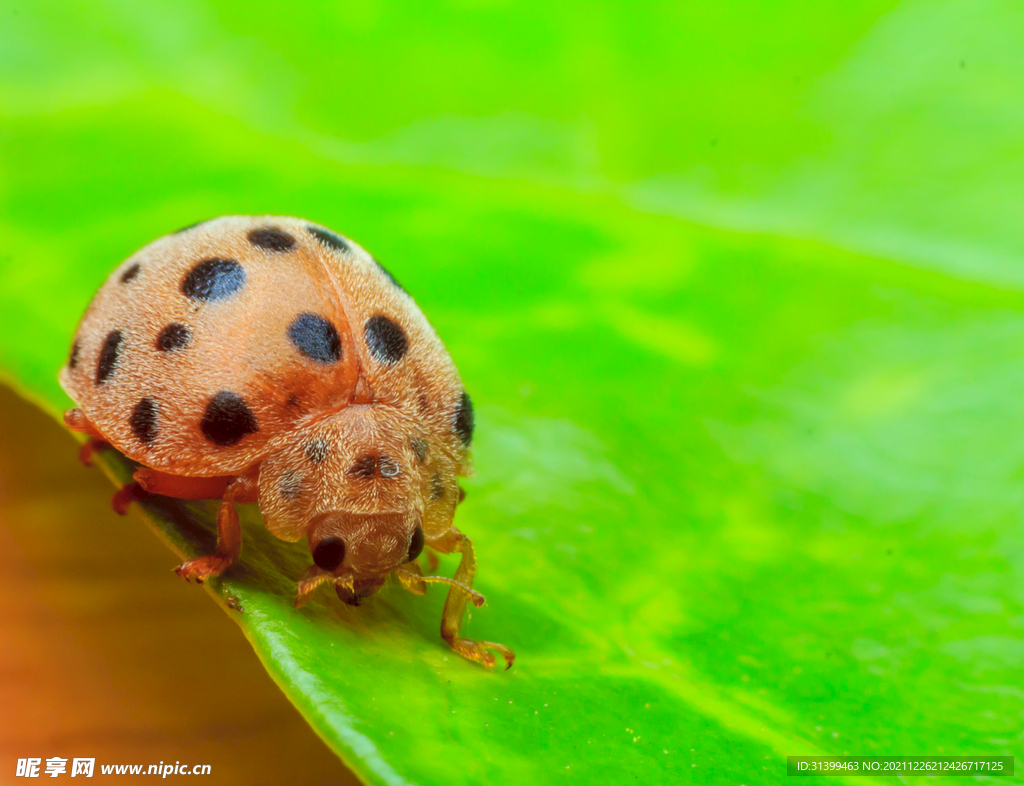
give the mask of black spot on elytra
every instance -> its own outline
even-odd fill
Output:
[[[437,501],[443,498],[445,494],[445,489],[439,473],[435,473],[431,479],[430,496],[432,501]]]
[[[312,553],[314,563],[319,567],[324,570],[332,572],[340,566],[344,559],[345,553],[345,544],[340,538],[332,537],[326,537],[317,544]]]
[[[376,476],[377,468],[377,457],[371,454],[364,454],[356,459],[354,463],[347,469],[347,474],[353,477],[365,479],[370,479]]]
[[[244,400],[234,392],[223,390],[213,396],[207,405],[200,427],[205,437],[218,446],[227,446],[234,445],[247,435],[259,431],[256,418]]]
[[[214,258],[200,262],[191,269],[181,283],[181,290],[186,297],[198,301],[214,301],[229,298],[243,288],[246,282],[246,274],[244,269],[237,261],[229,259]]]
[[[192,329],[181,323],[170,323],[161,331],[156,340],[156,345],[159,350],[165,352],[177,351],[186,348],[190,343],[192,336]]]
[[[159,417],[159,406],[155,400],[147,396],[138,401],[133,410],[129,420],[129,424],[133,432],[139,441],[145,443],[152,443],[158,435]]]
[[[297,316],[288,327],[287,334],[290,341],[304,356],[321,363],[334,363],[340,360],[342,356],[341,340],[337,330],[332,323],[320,316],[310,313],[302,313]]]
[[[74,369],[77,365],[80,351],[80,342],[76,339],[73,344],[69,355],[68,366],[70,369]]]
[[[399,282],[380,262],[373,258],[374,263],[377,267],[391,283],[393,285],[402,292],[407,292]]]
[[[353,248],[345,238],[330,230],[307,224],[307,229],[321,244],[334,251],[344,253],[354,253]],[[399,290],[405,293],[405,290],[395,277],[375,259],[371,258],[380,272]]]
[[[464,445],[469,446],[472,440],[475,423],[473,407],[469,394],[464,391],[455,410],[453,420],[453,431],[460,439]]]
[[[96,385],[103,384],[116,370],[119,363],[123,336],[120,330],[113,329],[106,337],[100,351],[97,364],[96,379]]]
[[[210,219],[192,223],[191,224],[174,231],[172,234],[180,234],[199,226],[205,223]]]
[[[320,438],[312,438],[305,446],[304,450],[306,457],[312,464],[317,465],[321,464],[328,458],[330,447],[326,439]]]
[[[364,336],[371,354],[379,361],[387,365],[392,365],[398,362],[406,353],[408,349],[408,343],[405,333],[399,325],[384,315],[379,314],[370,318],[364,325]]]
[[[339,235],[329,230],[309,225],[306,229],[322,244],[332,250],[350,254],[353,250],[346,240]]]
[[[275,252],[285,252],[291,250],[296,244],[296,240],[292,235],[277,227],[269,226],[251,230],[246,234],[250,243],[258,247]]]
[[[120,283],[125,284],[133,280],[138,274],[141,268],[140,263],[134,263],[123,272],[120,277]]]
[[[411,446],[418,462],[423,463],[428,455],[429,449],[428,443],[424,440],[420,438],[416,438],[411,441]]]
[[[294,470],[288,470],[280,477],[278,486],[281,498],[288,500],[293,500],[299,498],[302,493],[303,478],[301,474]]]
[[[417,558],[422,552],[425,540],[423,531],[421,526],[417,526],[414,530],[411,539],[405,562],[411,562]]]

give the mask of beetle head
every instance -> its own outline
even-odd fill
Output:
[[[315,565],[333,574],[336,591],[340,599],[348,605],[358,606],[362,600],[371,596],[383,585],[387,575],[397,567],[415,559],[422,550],[424,540],[420,517],[417,513],[351,513],[339,511],[328,511],[314,518],[308,531],[308,541]]]

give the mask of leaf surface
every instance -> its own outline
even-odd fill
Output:
[[[371,606],[348,610],[326,594],[298,612],[290,599],[309,552],[271,538],[254,508],[246,511],[242,562],[207,589],[222,604],[230,595],[245,611],[229,611],[272,675],[321,736],[368,783],[777,783],[787,754],[1012,754],[1021,745],[1024,553],[1020,545],[1023,297],[1024,224],[1019,221],[1023,17],[1009,2],[853,2],[822,12],[819,4],[678,3],[657,12],[635,6],[439,9],[433,4],[407,6],[231,3],[45,4],[3,12],[0,69],[0,370],[55,417],[69,404],[55,382],[79,315],[110,268],[157,235],[221,213],[300,214],[355,237],[404,283],[447,343],[478,406],[475,477],[456,521],[478,546],[478,587],[490,601],[466,623],[466,635],[509,643],[520,658],[510,673],[490,673],[449,653],[437,633],[444,593],[415,598],[394,587]],[[212,504],[148,503],[145,517],[180,556],[213,551]]]

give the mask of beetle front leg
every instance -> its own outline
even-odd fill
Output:
[[[456,529],[453,528],[436,540],[431,542],[430,546],[443,553],[460,552],[462,557],[452,582],[458,585],[450,589],[443,611],[441,629],[441,637],[460,655],[470,660],[476,661],[488,667],[493,667],[496,661],[495,657],[487,650],[492,650],[502,656],[507,664],[506,669],[511,668],[515,658],[514,652],[503,644],[487,641],[476,641],[460,637],[460,632],[467,602],[471,597],[464,588],[471,589],[476,567],[475,556],[471,540]]]

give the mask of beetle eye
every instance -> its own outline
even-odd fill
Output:
[[[334,572],[344,559],[345,553],[345,546],[344,541],[339,538],[333,537],[327,537],[320,541],[314,549],[312,553],[314,563],[323,570]]]
[[[421,526],[417,526],[413,532],[407,557],[405,562],[411,562],[417,558],[422,552],[424,545],[424,534]]]

